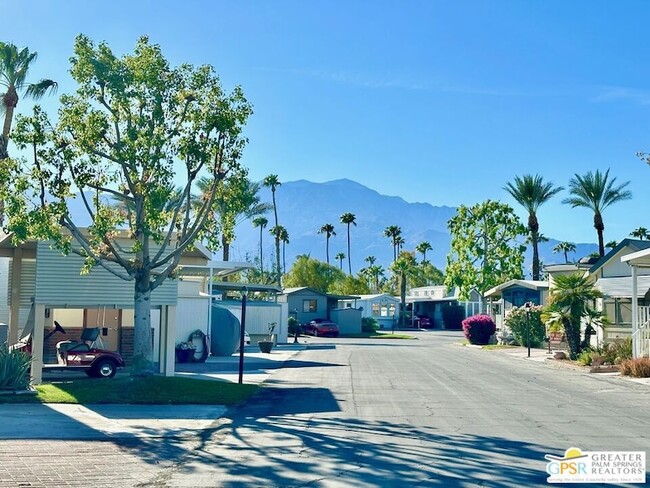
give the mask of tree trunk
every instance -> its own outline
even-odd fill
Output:
[[[329,235],[327,235],[326,238],[326,261],[328,265],[330,264],[329,253]]]
[[[603,232],[605,227],[600,213],[594,213],[594,226],[597,231],[598,237],[599,253],[602,258],[605,254],[604,239]]]
[[[349,274],[352,275],[351,268],[351,262],[350,243],[350,225],[348,222],[347,227],[347,248],[348,254],[347,259],[348,257],[349,270]]]
[[[279,287],[282,287],[281,280],[282,276],[281,269],[280,246],[280,241],[279,237],[275,236],[276,261],[277,279],[277,283]]]
[[[405,328],[406,314],[406,295],[407,281],[406,283],[407,278],[405,273],[401,273],[400,278],[400,288],[401,310],[402,310],[401,317],[401,328]]]
[[[579,319],[576,324],[573,320],[565,326],[565,331],[567,342],[569,349],[569,356],[571,360],[576,360],[581,352],[580,335],[580,324]]]
[[[152,336],[151,329],[151,324],[150,275],[149,270],[143,270],[136,275],[134,302],[134,346],[133,369],[136,374],[147,375],[153,374]]]
[[[264,272],[263,271],[263,236],[262,238],[263,230],[263,226],[260,226],[260,273]]]

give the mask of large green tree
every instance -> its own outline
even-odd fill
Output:
[[[559,192],[563,190],[563,187],[556,187],[550,182],[544,182],[540,175],[525,175],[522,177],[516,176],[512,182],[508,182],[504,188],[528,213],[528,229],[533,252],[532,267],[532,280],[540,280],[540,265],[538,245],[540,241],[539,225],[537,214],[539,207],[550,199]]]
[[[462,205],[458,208],[457,214],[447,223],[451,234],[451,246],[447,261],[445,284],[449,288],[458,287],[461,299],[467,299],[471,290],[475,288],[482,294],[489,289],[510,279],[521,279],[525,246],[518,244],[515,239],[526,234],[526,229],[521,223],[510,206],[496,201],[488,200],[470,207]]]
[[[624,189],[629,185],[629,181],[615,186],[616,177],[609,179],[609,168],[605,173],[601,173],[599,169],[594,172],[590,171],[583,175],[576,174],[569,182],[569,191],[571,196],[563,200],[563,203],[571,205],[573,207],[582,207],[590,209],[594,214],[593,221],[598,237],[599,249],[599,253],[601,257],[605,255],[605,249],[603,232],[605,228],[603,220],[602,213],[607,207],[614,203],[631,199],[632,195],[631,191]]]
[[[348,212],[340,215],[340,221],[347,226],[347,253],[349,272],[350,276],[352,274],[351,261],[350,233],[350,225],[357,226],[356,220],[356,216],[353,214]]]
[[[276,197],[277,187],[282,186],[277,174],[270,174],[265,177],[262,183],[264,187],[270,188],[272,194],[272,198],[274,214],[274,228],[279,227]],[[279,287],[283,286],[281,278],[282,274],[280,264],[280,237],[278,232],[273,233],[275,240],[276,266],[276,281]]]
[[[43,79],[33,84],[27,81],[30,68],[37,58],[37,52],[30,52],[28,48],[19,49],[13,43],[0,42],[0,98],[2,98],[2,108],[4,112],[4,120],[2,132],[0,136],[0,161],[8,157],[8,144],[14,113],[18,103],[20,93],[27,97],[37,100],[48,92],[55,92],[57,83],[49,79]]]
[[[318,232],[320,234],[326,234],[326,260],[327,264],[330,264],[329,251],[329,241],[331,237],[336,235],[334,225],[330,223],[327,223],[322,225]]]
[[[344,272],[337,268],[321,261],[312,258],[306,255],[298,255],[289,272],[285,275],[284,282],[287,287],[309,287],[321,292],[326,293],[335,282],[344,280],[346,276]]]
[[[6,174],[8,186],[2,185],[8,220],[7,226],[16,239],[49,239],[65,253],[76,253],[86,258],[83,273],[98,265],[134,286],[134,364],[140,371],[151,372],[150,294],[177,270],[182,253],[196,241],[213,233],[209,225],[219,184],[236,168],[246,141],[241,131],[252,111],[240,88],[226,94],[212,67],[184,65],[172,68],[158,47],[144,37],[138,41],[133,53],[117,58],[106,43],[95,44],[83,34],[75,41],[70,73],[78,85],[76,93],[62,96],[58,122],[53,125],[37,106],[32,117],[18,119],[12,138],[21,150],[29,149],[33,160],[13,160]],[[67,201],[76,189],[93,223],[85,230],[79,228],[77,218],[69,213]],[[202,175],[210,181],[207,197],[198,209],[192,203],[192,188]],[[166,204],[175,197],[175,185],[180,180],[182,184],[181,196],[171,209]],[[125,211],[113,204],[114,196],[128,203]]]

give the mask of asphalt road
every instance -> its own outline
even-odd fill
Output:
[[[504,353],[454,345],[461,335],[449,332],[421,332],[417,341],[315,339],[313,347],[294,356],[286,367],[276,372],[258,397],[223,417],[214,431],[204,433],[197,448],[141,486],[290,487],[313,487],[524,486],[547,486],[544,454],[560,456],[571,446],[587,451],[645,451],[650,461],[650,386],[617,378],[560,369]]]

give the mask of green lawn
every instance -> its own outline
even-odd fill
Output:
[[[258,389],[258,385],[229,383],[225,382],[161,376],[143,377],[133,377],[126,376],[107,379],[76,379],[72,381],[40,384],[36,387],[37,395],[0,395],[0,403],[67,403],[90,404],[200,404],[235,405],[245,400]]]
[[[359,338],[382,339],[405,339],[407,340],[412,339],[416,339],[416,337],[410,335],[404,334],[394,333],[396,334],[375,332],[376,333],[370,333],[348,334],[343,334],[339,337],[348,338]]]

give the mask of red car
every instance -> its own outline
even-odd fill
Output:
[[[326,337],[324,336],[335,337],[339,337],[339,330],[338,325],[330,321],[323,319],[315,319],[306,324],[303,324],[303,333],[317,337],[317,336]]]

